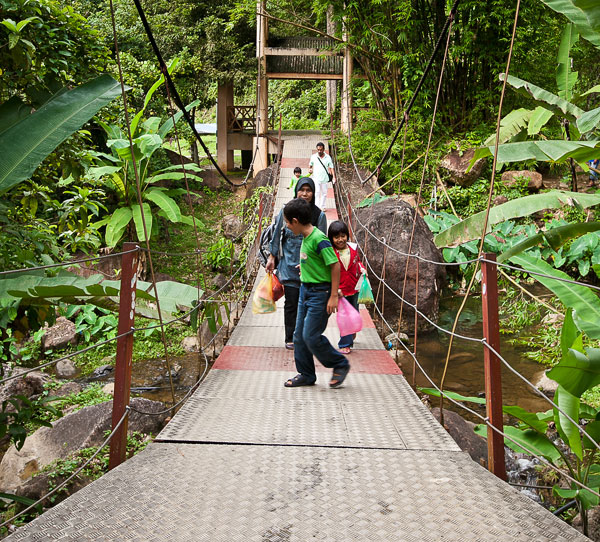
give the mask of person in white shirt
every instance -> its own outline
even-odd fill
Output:
[[[335,184],[335,179],[332,159],[324,150],[324,143],[320,142],[316,144],[317,152],[311,156],[309,166],[309,173],[314,181],[316,189],[315,198],[315,204],[323,210],[326,208],[327,184],[330,180]]]

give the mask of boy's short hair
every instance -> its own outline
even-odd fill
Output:
[[[298,173],[301,174],[302,172],[301,168],[297,166],[297,167],[294,168],[293,172],[294,174]]]
[[[323,142],[318,142],[316,145],[317,150],[320,146],[321,147],[325,148],[325,146]]]
[[[290,223],[295,217],[301,225],[307,225],[311,223],[311,207],[309,203],[303,199],[299,198],[296,198],[287,203],[284,207],[283,213],[286,218]]]
[[[333,240],[335,236],[339,235],[340,233],[344,233],[349,239],[350,235],[347,225],[342,221],[336,220],[329,225],[328,232],[328,237],[333,246],[334,243]]]

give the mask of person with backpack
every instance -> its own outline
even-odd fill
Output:
[[[294,234],[287,228],[282,209],[277,216],[272,226],[272,234],[268,257],[265,266],[267,272],[275,271],[279,279],[284,286],[284,297],[285,347],[290,350],[294,349],[293,335],[296,324],[296,318],[300,288],[300,252],[303,236]],[[295,190],[295,197],[305,200],[310,204],[311,216],[311,224],[326,234],[327,230],[327,219],[325,213],[315,205],[315,184],[311,177],[303,177],[298,180]]]

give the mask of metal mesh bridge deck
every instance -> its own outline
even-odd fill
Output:
[[[28,541],[235,542],[362,542],[373,541],[440,542],[583,541],[588,539],[488,472],[462,452],[416,396],[379,340],[368,314],[363,310],[365,326],[349,359],[353,367],[342,388],[328,389],[329,371],[319,367],[317,386],[286,389],[282,383],[295,373],[292,353],[283,348],[283,309],[269,315],[253,315],[248,304],[230,340],[204,382],[148,448],[8,537],[8,541]],[[319,136],[291,138],[285,142],[284,155],[291,167],[282,169],[281,187],[287,187],[295,156],[307,157],[313,152]],[[333,341],[338,337],[333,317],[326,334]],[[290,195],[282,190],[277,206]]]

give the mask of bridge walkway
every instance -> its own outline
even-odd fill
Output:
[[[363,310],[364,327],[349,358],[353,368],[341,389],[328,389],[329,371],[319,366],[317,386],[289,389],[282,387],[285,380],[294,374],[293,353],[284,349],[283,309],[280,301],[276,314],[253,315],[249,303],[229,341],[201,386],[147,449],[8,537],[9,542],[46,540],[77,541],[187,542],[202,540],[218,542],[449,541],[461,542],[560,541],[584,541],[588,539],[488,472],[463,453],[416,396],[379,339],[368,313]],[[292,197],[287,187],[294,165],[304,167],[320,136],[293,136],[285,144],[276,210]],[[334,317],[325,333],[332,341],[338,338]],[[334,200],[328,198],[330,220],[335,217]]]

